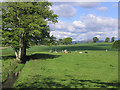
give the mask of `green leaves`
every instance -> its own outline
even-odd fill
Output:
[[[109,37],[106,37],[105,42],[107,42],[111,39]]]
[[[3,23],[2,21],[3,26],[2,31],[3,36],[3,40],[4,44],[8,44],[14,48],[17,49],[15,48],[19,49],[19,45],[22,44],[26,47],[29,47],[30,43],[31,42],[38,43],[38,41],[42,41],[45,37],[46,41],[48,37],[49,39],[50,30],[49,26],[47,24],[48,20],[50,22],[56,23],[57,21],[58,16],[55,13],[54,15],[52,10],[50,10],[49,6],[52,6],[52,4],[48,2],[7,2],[6,4],[5,2],[2,8],[3,12],[2,13]],[[19,41],[20,40],[22,41]]]
[[[117,40],[113,43],[112,48],[116,48],[120,50],[120,40]]]
[[[96,41],[98,41],[100,40],[96,37],[94,37],[93,40],[96,44]]]

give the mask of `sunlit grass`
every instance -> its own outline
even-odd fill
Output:
[[[67,54],[61,52],[57,53],[49,53],[46,47],[33,47],[27,51],[31,50],[31,52],[28,52],[28,54],[32,54],[35,58],[37,53],[38,58],[30,59],[30,61],[29,62],[25,64],[25,66],[20,74],[16,84],[15,83],[14,87],[23,88],[68,88],[94,88],[98,87],[98,88],[102,87],[111,88],[117,87],[118,73],[118,52],[115,50],[111,49],[111,45],[113,44],[92,44],[87,45],[81,44],[81,45],[77,45],[75,46],[73,45],[69,46],[63,46],[57,47],[57,50],[60,51],[65,48],[72,51],[71,53]],[[46,49],[46,51],[48,52],[41,52],[41,48],[42,48],[42,50]],[[36,48],[36,52],[34,51],[33,53],[32,50],[35,48]],[[41,60],[41,54],[44,56],[46,55],[46,58],[43,56]],[[79,51],[83,51],[84,52],[80,54]],[[108,52],[104,51],[108,48]],[[89,53],[84,53],[86,51]],[[70,48],[72,46],[71,50]],[[83,47],[81,48],[80,46],[81,46]],[[87,46],[86,48],[84,47]],[[89,47],[92,46],[94,47]],[[95,50],[94,48],[95,46]],[[48,56],[49,54],[49,58]]]

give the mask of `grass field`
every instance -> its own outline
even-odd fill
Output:
[[[66,49],[72,52],[68,54],[66,54],[61,52],[55,53],[49,53],[49,47],[45,46],[31,46],[33,47],[27,50],[27,55],[30,56],[30,61],[26,63],[19,76],[16,83],[14,85],[15,88],[98,88],[102,87],[111,88],[115,88],[117,87],[118,73],[118,54],[117,50],[111,48],[112,44],[113,43],[99,43],[95,44],[81,44],[65,46],[53,46],[53,49],[55,49],[59,51]],[[11,60],[15,59],[14,53],[12,49],[13,48],[7,48],[2,51],[3,55],[3,62],[8,61],[8,59],[12,59]],[[89,53],[79,53],[79,51],[83,51],[83,52],[87,51]],[[107,48],[108,52],[104,52]]]

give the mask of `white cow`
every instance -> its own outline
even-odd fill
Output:
[[[78,53],[82,53],[84,52],[80,52]]]

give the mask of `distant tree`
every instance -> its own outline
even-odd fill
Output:
[[[70,37],[63,39],[63,43],[67,45],[72,43],[72,38]]]
[[[94,44],[95,43],[100,40],[96,37],[94,37],[93,40]]]
[[[61,44],[63,43],[63,39],[59,39],[58,41],[60,45]]]
[[[60,45],[60,44],[59,40],[56,40],[56,44],[59,45]]]
[[[53,36],[53,34],[50,38],[50,41],[49,42],[53,44],[56,44],[56,37]]]
[[[77,42],[74,43],[77,44]]]
[[[114,42],[112,46],[112,48],[115,48],[120,49],[120,40],[118,40]]]
[[[105,42],[107,42],[111,39],[109,37],[106,37]]]
[[[47,44],[50,48],[51,51],[52,49],[53,43],[47,43]]]
[[[115,38],[113,36],[111,39],[111,42],[114,42],[115,40]]]

